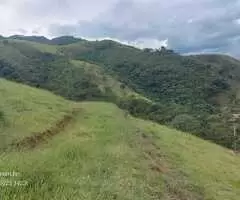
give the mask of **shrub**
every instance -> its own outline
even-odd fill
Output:
[[[179,129],[183,131],[194,133],[198,133],[201,128],[200,122],[197,119],[190,115],[186,114],[180,114],[182,115],[177,115],[171,122],[170,124],[175,128]]]

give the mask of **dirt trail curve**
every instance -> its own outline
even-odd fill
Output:
[[[74,118],[74,117],[80,110],[81,109],[77,108],[70,113],[66,115],[52,127],[42,132],[36,133],[35,133],[31,136],[25,138],[20,141],[12,143],[11,146],[15,149],[31,149],[35,148],[41,144],[43,143],[47,143],[47,141],[56,135],[62,132],[70,123]]]

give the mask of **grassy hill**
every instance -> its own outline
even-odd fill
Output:
[[[134,116],[152,120],[193,134],[229,148],[233,147],[233,141],[237,141],[240,150],[240,137],[234,137],[232,131],[231,115],[240,112],[240,62],[230,57],[219,55],[207,55],[183,56],[165,48],[155,51],[148,49],[141,50],[133,47],[120,44],[109,40],[92,42],[65,36],[51,40],[47,40],[41,37],[23,37],[15,36],[0,41],[0,76],[8,79],[49,90],[71,100],[101,100],[113,102],[123,109],[127,110]]]
[[[0,129],[0,146],[3,148],[10,144],[14,141],[23,139],[24,137],[32,135],[35,132],[40,132],[46,129],[51,127],[59,120],[70,111],[72,107],[68,101],[61,98],[53,95],[49,92],[46,91],[42,92],[30,87],[0,79],[0,90],[1,94],[0,101],[0,110],[1,114]]]
[[[59,94],[69,99],[78,100],[82,100],[86,99],[90,100],[101,99],[108,100],[131,95],[136,96],[140,96],[128,87],[115,79],[109,75],[104,73],[102,69],[99,66],[84,62],[69,59],[63,56],[58,54],[57,46],[47,44],[43,44],[30,41],[16,40],[6,40],[4,41],[0,41],[0,76],[12,80],[28,84],[32,86],[38,87],[50,90],[57,94]]]
[[[97,102],[87,102],[77,103],[65,100],[48,92],[0,79],[0,89],[1,93],[0,102],[0,109],[3,114],[1,118],[1,137],[5,138],[6,143],[0,143],[5,150],[1,150],[0,167],[0,172],[17,172],[17,177],[0,177],[1,183],[9,186],[1,186],[1,198],[6,200],[19,199],[72,199],[135,200],[159,199],[168,200],[176,199],[203,200],[238,200],[240,193],[240,175],[239,170],[240,158],[228,150],[216,145],[202,140],[191,135],[150,122],[131,117],[111,103]],[[59,125],[59,121],[64,121],[65,116],[71,116],[60,129],[50,128]],[[32,147],[30,138],[38,139]],[[54,131],[54,133],[48,135],[44,133]],[[20,144],[16,146],[12,144]]]

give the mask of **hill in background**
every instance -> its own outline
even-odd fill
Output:
[[[83,39],[78,39],[71,36],[63,36],[51,39],[51,40],[43,36],[26,36],[18,35],[14,35],[7,38],[5,39],[11,39],[27,41],[41,43],[41,44],[58,45],[65,45],[75,43],[80,41]]]
[[[66,36],[50,40],[39,37],[27,37],[16,36],[2,40],[0,47],[1,56],[0,76],[5,78],[48,90],[72,100],[101,100],[114,102],[121,108],[128,110],[133,115],[171,126],[181,130],[190,132],[198,136],[230,148],[236,140],[240,146],[240,139],[233,136],[232,125],[229,121],[234,113],[239,113],[240,61],[227,56],[212,55],[181,56],[173,51],[164,48],[157,50],[146,49],[142,50],[107,40],[92,42]],[[58,41],[54,45],[51,41]]]

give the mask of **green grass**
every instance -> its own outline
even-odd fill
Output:
[[[10,180],[14,181],[19,180],[27,181],[27,186],[0,186],[0,198],[6,200],[18,199],[23,200],[53,200],[66,199],[77,200],[81,199],[86,200],[98,199],[107,200],[153,200],[157,199],[168,200],[176,199],[183,200],[187,199],[192,200],[238,200],[240,195],[240,158],[228,150],[190,135],[149,122],[137,119],[127,115],[113,104],[100,102],[90,102],[76,103],[67,101],[48,92],[32,88],[0,79],[0,111],[4,111],[4,117],[7,122],[4,129],[7,138],[17,135],[19,139],[49,128],[62,118],[73,109],[78,108],[73,120],[69,122],[65,130],[56,135],[46,143],[40,144],[34,149],[18,151],[13,149],[2,153],[0,159],[0,172],[19,172],[19,177],[9,178],[0,177],[1,183]]]
[[[171,168],[175,169],[185,175],[184,176],[197,186],[201,188],[204,193],[204,199],[238,199],[240,195],[240,175],[239,171],[240,157],[234,154],[231,150],[225,149],[221,147],[185,133],[180,132],[161,126],[140,120],[138,120],[138,124],[144,130],[151,133],[157,146],[159,146]]]
[[[68,104],[64,99],[51,94],[50,92],[38,90],[27,86],[10,82],[0,78],[0,91],[1,95],[0,100],[0,111],[5,115],[3,117],[4,121],[4,125],[0,126],[0,147],[11,142],[14,140],[18,140],[35,132],[39,132],[44,130],[52,126],[66,114],[71,108],[71,104]]]

